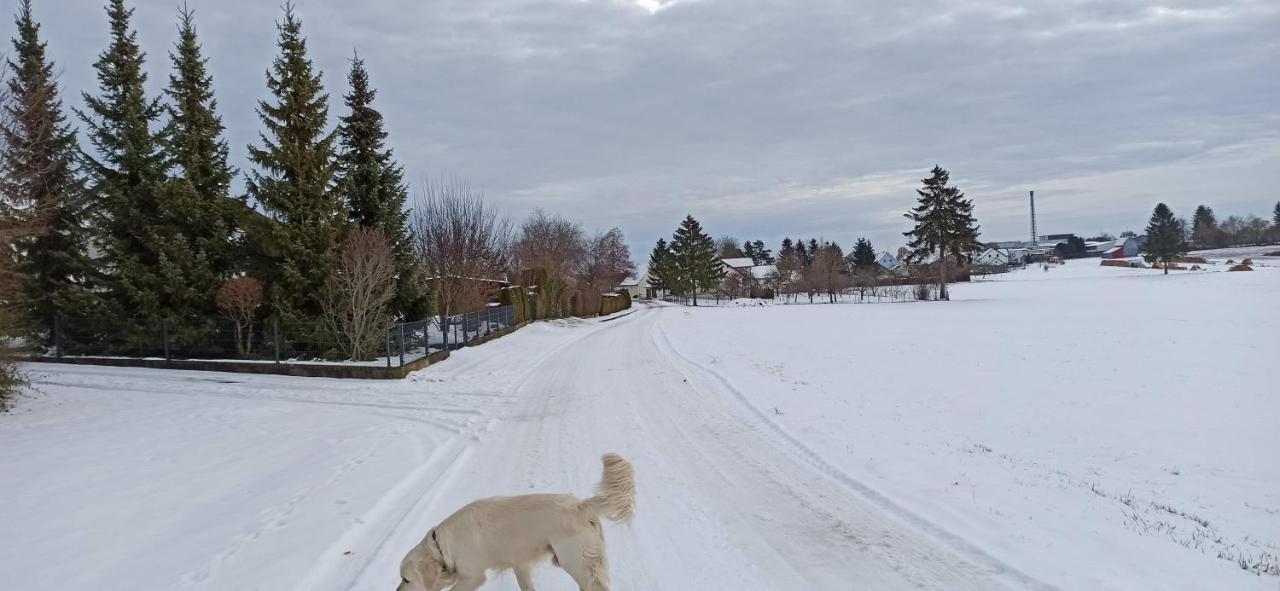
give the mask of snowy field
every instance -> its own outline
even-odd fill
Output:
[[[0,568],[6,589],[386,590],[396,585],[398,560],[434,523],[473,498],[538,491],[587,494],[599,476],[599,454],[615,450],[636,464],[639,506],[632,526],[607,525],[615,590],[947,589],[1278,589],[1280,547],[1280,407],[1273,365],[1280,354],[1280,260],[1259,258],[1252,273],[1174,272],[1099,267],[1096,258],[1049,270],[1034,269],[953,287],[953,302],[690,308],[654,305],[613,321],[544,322],[454,356],[401,382],[333,380],[79,366],[29,365],[37,390],[0,419]],[[568,577],[547,564],[536,572],[539,589],[572,590]],[[516,590],[512,576],[499,575],[485,589]]]

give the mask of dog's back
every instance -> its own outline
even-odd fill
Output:
[[[585,589],[608,591],[608,578],[601,517],[616,521],[627,521],[633,516],[635,500],[634,472],[631,464],[616,454],[602,456],[603,474],[594,496],[584,500],[570,494],[539,494],[485,498],[466,505],[440,523],[423,542],[438,545],[442,568],[457,574],[460,583],[483,583],[485,570],[510,568],[516,571],[518,581],[529,579],[529,566],[550,557]]]

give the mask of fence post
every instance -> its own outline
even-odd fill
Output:
[[[53,320],[53,336],[55,351],[55,357],[60,359],[63,355],[62,336],[61,315],[55,313]]]
[[[279,365],[280,362],[280,336],[279,325],[277,316],[273,316],[272,319],[273,334],[274,350],[274,362]]]
[[[405,362],[405,358],[404,353],[406,344],[404,330],[404,323],[398,323],[399,331],[399,357],[400,365],[403,366]]]
[[[388,330],[384,332],[386,351],[386,364],[387,368],[392,367],[391,362],[392,355],[391,342],[391,331]]]
[[[163,353],[166,361],[171,360],[170,345],[166,319],[162,318],[161,322],[163,345]]]

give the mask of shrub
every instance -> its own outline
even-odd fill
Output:
[[[518,324],[529,321],[529,305],[528,290],[522,286],[511,286],[501,290],[500,295],[500,301],[502,305],[510,305],[513,309],[514,323]]]
[[[261,280],[249,277],[237,277],[224,282],[215,293],[215,302],[221,312],[234,323],[236,347],[241,356],[248,355],[252,349],[252,326],[256,310],[261,306],[264,300],[264,289]]]

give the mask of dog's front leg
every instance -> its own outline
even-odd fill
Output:
[[[520,591],[534,591],[532,576],[530,565],[520,565],[513,568]]]
[[[483,572],[475,575],[460,576],[459,579],[452,589],[452,591],[476,591],[485,582],[486,578]]]

